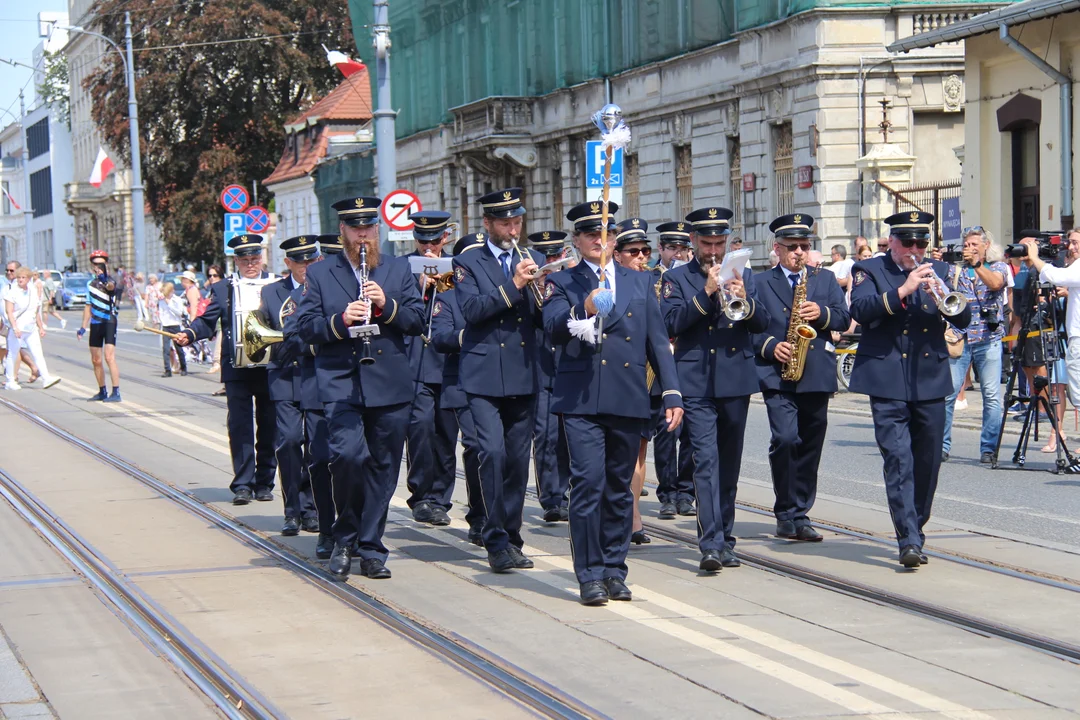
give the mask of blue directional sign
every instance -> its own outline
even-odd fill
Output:
[[[248,217],[246,213],[226,213],[224,216],[225,220],[224,241],[224,251],[225,255],[229,256],[233,255],[233,250],[228,246],[228,242],[234,237],[245,234],[247,230]]]
[[[587,163],[586,172],[586,188],[599,188],[603,186],[604,176],[605,152],[600,141],[587,141],[586,154]],[[623,150],[616,148],[613,154],[610,181],[610,188],[623,188]]]
[[[960,209],[960,202],[959,198],[948,198],[942,200],[942,216],[940,220],[940,228],[943,241],[951,241],[960,240],[962,233],[962,221]]]

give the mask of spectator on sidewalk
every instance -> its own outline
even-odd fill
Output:
[[[42,302],[42,310],[59,321],[62,329],[66,329],[67,324],[66,319],[61,316],[57,309],[59,305],[56,301],[56,293],[59,289],[50,272],[44,278],[38,279]],[[35,273],[36,278],[39,273]]]
[[[832,264],[827,267],[836,277],[838,283],[843,290],[848,291],[850,288],[850,279],[851,269],[855,261],[847,256],[847,250],[845,245],[837,244],[831,247],[831,258]]]
[[[180,332],[183,324],[182,320],[185,310],[183,302],[175,293],[175,285],[171,282],[167,282],[162,285],[161,298],[158,302],[158,310],[163,331],[175,334]],[[163,352],[164,372],[162,377],[172,377],[172,358],[173,344],[168,338],[164,338]],[[187,367],[185,354],[182,349],[178,353],[180,376],[187,376]]]

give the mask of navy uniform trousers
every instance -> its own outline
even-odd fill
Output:
[[[397,484],[400,461],[404,446],[410,403],[371,408],[344,402],[331,402],[324,405],[329,434],[330,466],[334,503],[337,515],[334,531],[336,545],[354,547],[361,558],[386,561],[388,552],[382,541],[389,503]],[[350,478],[352,481],[340,482],[334,478]]]
[[[461,434],[462,452],[466,484],[467,500],[469,508],[464,518],[471,528],[483,527],[486,517],[480,478],[480,454],[475,425],[469,407],[461,407],[454,410]]]
[[[227,426],[234,473],[234,479],[230,485],[230,490],[235,493],[243,486],[253,491],[264,489],[273,489],[277,470],[275,455],[275,441],[276,421],[274,404],[270,399],[266,370],[259,368],[235,370],[232,379],[225,381],[227,408]],[[254,423],[252,411],[254,403]]]
[[[570,465],[565,432],[559,417],[551,412],[552,389],[541,387],[537,396],[533,434],[533,460],[536,478],[536,488],[540,504],[544,510],[568,506]]]
[[[326,416],[323,409],[304,410],[306,434],[308,441],[305,453],[308,465],[308,471],[321,533],[330,534],[336,515],[333,497],[330,463],[329,432]]]
[[[689,425],[684,422],[677,432],[667,432],[667,419],[661,409],[653,411],[653,444],[654,466],[658,484],[657,497],[660,503],[675,503],[681,500],[694,501],[694,488],[692,454],[689,436]]]
[[[497,552],[512,544],[520,549],[525,544],[520,532],[522,524],[522,511],[528,481],[535,395],[498,397],[468,394],[468,407],[474,423],[479,450],[479,468],[481,489],[486,515],[484,541],[489,553]]]
[[[280,475],[285,512],[285,517],[306,518],[316,516],[309,465],[305,457],[306,439],[307,434],[304,413],[299,402],[290,400],[284,401],[274,401],[276,417],[276,433],[275,454]]]
[[[570,452],[570,536],[580,541],[571,543],[575,572],[579,584],[611,577],[625,580],[627,573],[626,556],[628,552],[632,530],[633,496],[630,483],[634,470],[641,440],[644,420],[605,414],[588,416],[563,415],[567,436],[575,439]],[[581,542],[579,538],[599,538],[599,544]]]
[[[793,521],[796,527],[811,525],[807,515],[815,501],[819,465],[828,422],[828,407],[831,393],[823,392],[797,393],[779,390],[763,390],[771,434],[769,457],[775,495],[774,512],[777,521]]]
[[[448,510],[452,507],[451,497],[453,492],[456,472],[456,446],[458,434],[458,422],[454,411],[442,406],[440,384],[416,382],[416,397],[412,402],[407,433],[407,487],[410,492],[407,505],[412,509],[424,500]]]
[[[699,548],[702,553],[722,550],[726,545],[733,548],[736,541],[733,532],[737,487],[739,479],[750,395],[725,398],[684,398],[685,416],[693,452],[693,474],[698,505]]]
[[[925,537],[922,529],[930,517],[941,460],[941,444],[943,440],[945,420],[945,400],[905,401],[871,396],[870,401],[877,442],[884,461],[883,471],[889,507],[899,547],[925,544]]]

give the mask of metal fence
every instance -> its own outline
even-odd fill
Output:
[[[937,219],[943,216],[942,203],[945,199],[959,198],[961,194],[961,179],[954,180],[937,183],[919,183],[897,187],[891,187],[877,180],[877,184],[889,193],[893,197],[894,213],[902,212],[910,210],[916,210],[932,213]],[[939,223],[935,219],[934,228],[935,237],[940,243],[942,236]]]

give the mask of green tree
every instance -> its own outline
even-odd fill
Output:
[[[46,51],[44,57],[45,72],[42,84],[38,86],[37,92],[42,101],[56,112],[58,118],[64,122],[70,131],[70,90],[67,57],[63,53]]]
[[[332,49],[354,47],[345,0],[97,0],[93,8],[95,28],[123,46],[125,12],[132,12],[143,175],[148,207],[161,226],[170,257],[175,261],[209,261],[220,257],[224,215],[217,198],[223,186],[234,182],[247,187],[271,174],[283,150],[285,123],[335,87],[343,78],[327,63],[322,44]],[[84,81],[93,98],[93,117],[109,145],[118,149],[129,163],[127,95],[123,64],[117,52],[105,54],[101,67]]]

